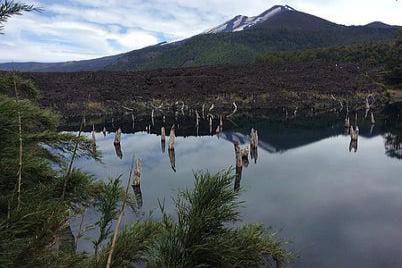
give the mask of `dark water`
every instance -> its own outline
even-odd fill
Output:
[[[239,140],[246,147],[251,127],[257,128],[259,133],[258,157],[256,161],[250,159],[249,167],[243,169],[241,183],[242,190],[241,199],[246,202],[241,209],[242,221],[249,223],[262,223],[279,231],[280,237],[293,241],[291,246],[300,257],[292,266],[297,267],[402,267],[402,169],[401,128],[389,119],[378,119],[374,127],[365,119],[359,119],[360,134],[356,150],[350,147],[350,136],[344,134],[343,119],[325,119],[306,119],[305,123],[259,120],[225,121],[221,135],[209,135],[208,123],[202,121],[196,137],[194,122],[184,123],[176,130],[175,161],[176,172],[172,169],[168,151],[162,152],[160,136],[141,131],[130,133],[130,125],[123,128],[121,148],[122,158],[117,155],[113,143],[114,133],[109,133],[105,136],[100,132],[96,133],[96,142],[103,155],[102,163],[86,159],[77,160],[76,166],[95,175],[99,180],[122,175],[126,182],[133,155],[143,160],[141,205],[134,211],[129,209],[126,214],[125,223],[147,216],[149,210],[158,215],[158,198],[165,201],[166,208],[174,214],[172,195],[180,188],[193,187],[193,170],[204,169],[215,172],[235,165],[233,141]],[[85,220],[87,224],[96,220],[96,213],[88,210]],[[78,247],[82,250],[89,250],[90,241],[81,240]],[[155,119],[160,123],[151,129],[151,133],[159,133],[161,119]],[[72,232],[76,232],[79,219],[74,219]],[[215,119],[213,130],[214,134],[217,123]],[[103,129],[99,124],[97,131]]]

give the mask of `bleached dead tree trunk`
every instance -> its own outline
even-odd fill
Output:
[[[115,134],[114,145],[117,157],[118,156],[121,160],[123,156],[121,148],[121,132],[122,134],[121,128],[118,128]]]
[[[226,117],[228,118],[232,116],[237,112],[238,108],[235,102],[233,102],[234,109],[231,114],[230,114],[227,116]]]
[[[121,128],[118,128],[115,134],[114,144],[117,145],[117,144],[120,145],[121,141],[121,132],[122,134]]]
[[[142,163],[140,159],[137,159],[135,163],[135,167],[133,179],[133,187],[138,188],[140,187],[141,183],[141,177],[142,167]]]

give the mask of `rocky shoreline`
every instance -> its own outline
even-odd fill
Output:
[[[26,78],[32,79],[41,92],[41,104],[60,113],[65,117],[77,117],[83,114],[92,115],[133,113],[138,114],[149,114],[152,110],[159,111],[175,111],[184,108],[188,110],[209,110],[212,106],[216,113],[230,113],[236,105],[238,110],[242,112],[274,110],[280,112],[286,112],[290,115],[298,111],[303,111],[307,113],[320,113],[335,110],[364,108],[365,100],[370,93],[374,98],[373,106],[381,107],[387,101],[382,86],[375,82],[367,75],[367,71],[355,64],[345,63],[326,63],[318,61],[313,62],[295,63],[257,64],[241,66],[224,66],[195,68],[165,69],[142,72],[87,72],[65,73],[20,73]]]

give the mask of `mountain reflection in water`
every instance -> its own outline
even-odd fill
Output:
[[[99,180],[122,175],[125,181],[130,167],[133,154],[143,160],[141,188],[134,193],[138,204],[126,213],[125,223],[143,218],[150,211],[154,211],[153,216],[158,217],[158,200],[164,200],[166,212],[172,212],[174,208],[171,196],[180,188],[193,187],[193,172],[200,169],[207,169],[212,172],[232,167],[237,175],[234,184],[234,190],[243,189],[240,200],[245,201],[241,211],[242,221],[251,223],[260,222],[281,231],[280,236],[293,241],[292,246],[301,257],[292,266],[299,267],[384,267],[397,266],[402,263],[402,182],[401,126],[378,118],[374,126],[369,119],[360,121],[358,140],[352,141],[349,132],[344,130],[344,118],[314,119],[306,123],[258,120],[225,120],[221,130],[219,119],[214,118],[211,136],[209,118],[199,119],[197,126],[193,120],[180,122],[167,122],[163,124],[162,119],[154,117],[154,125],[138,120],[133,131],[131,119],[125,124],[116,119],[112,120],[114,127],[121,127],[123,132],[119,149],[113,146],[114,132],[108,132],[105,137],[102,132],[104,125],[108,131],[113,129],[111,124],[95,126],[98,149],[103,155],[102,162],[86,159],[77,160],[76,166],[95,175]],[[238,141],[242,149],[249,145],[250,128],[258,129],[258,149],[250,152],[250,162],[239,169],[236,165],[234,143]],[[160,135],[162,123],[168,133],[173,123],[176,127],[174,151],[168,148],[168,137],[163,142]],[[91,243],[82,239],[79,243],[79,250],[89,250]],[[86,217],[88,224],[96,219],[96,212],[88,210]],[[91,137],[92,124],[85,135]],[[77,232],[76,223],[72,221],[73,232]]]

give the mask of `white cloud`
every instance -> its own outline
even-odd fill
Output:
[[[44,2],[37,0],[28,1],[40,6],[45,10],[41,13],[29,14],[11,19],[6,26],[5,35],[0,37],[0,61],[58,61],[86,59],[120,53],[161,42],[182,39],[199,33],[239,14],[251,16],[262,12],[275,4],[288,4],[301,11],[309,13],[343,24],[365,24],[372,21],[379,20],[392,24],[402,25],[402,7],[400,1],[392,0],[358,0],[354,1],[346,0],[331,0],[327,1],[313,0],[293,0],[283,1],[251,0],[247,1],[241,0],[128,0],[48,0]]]

